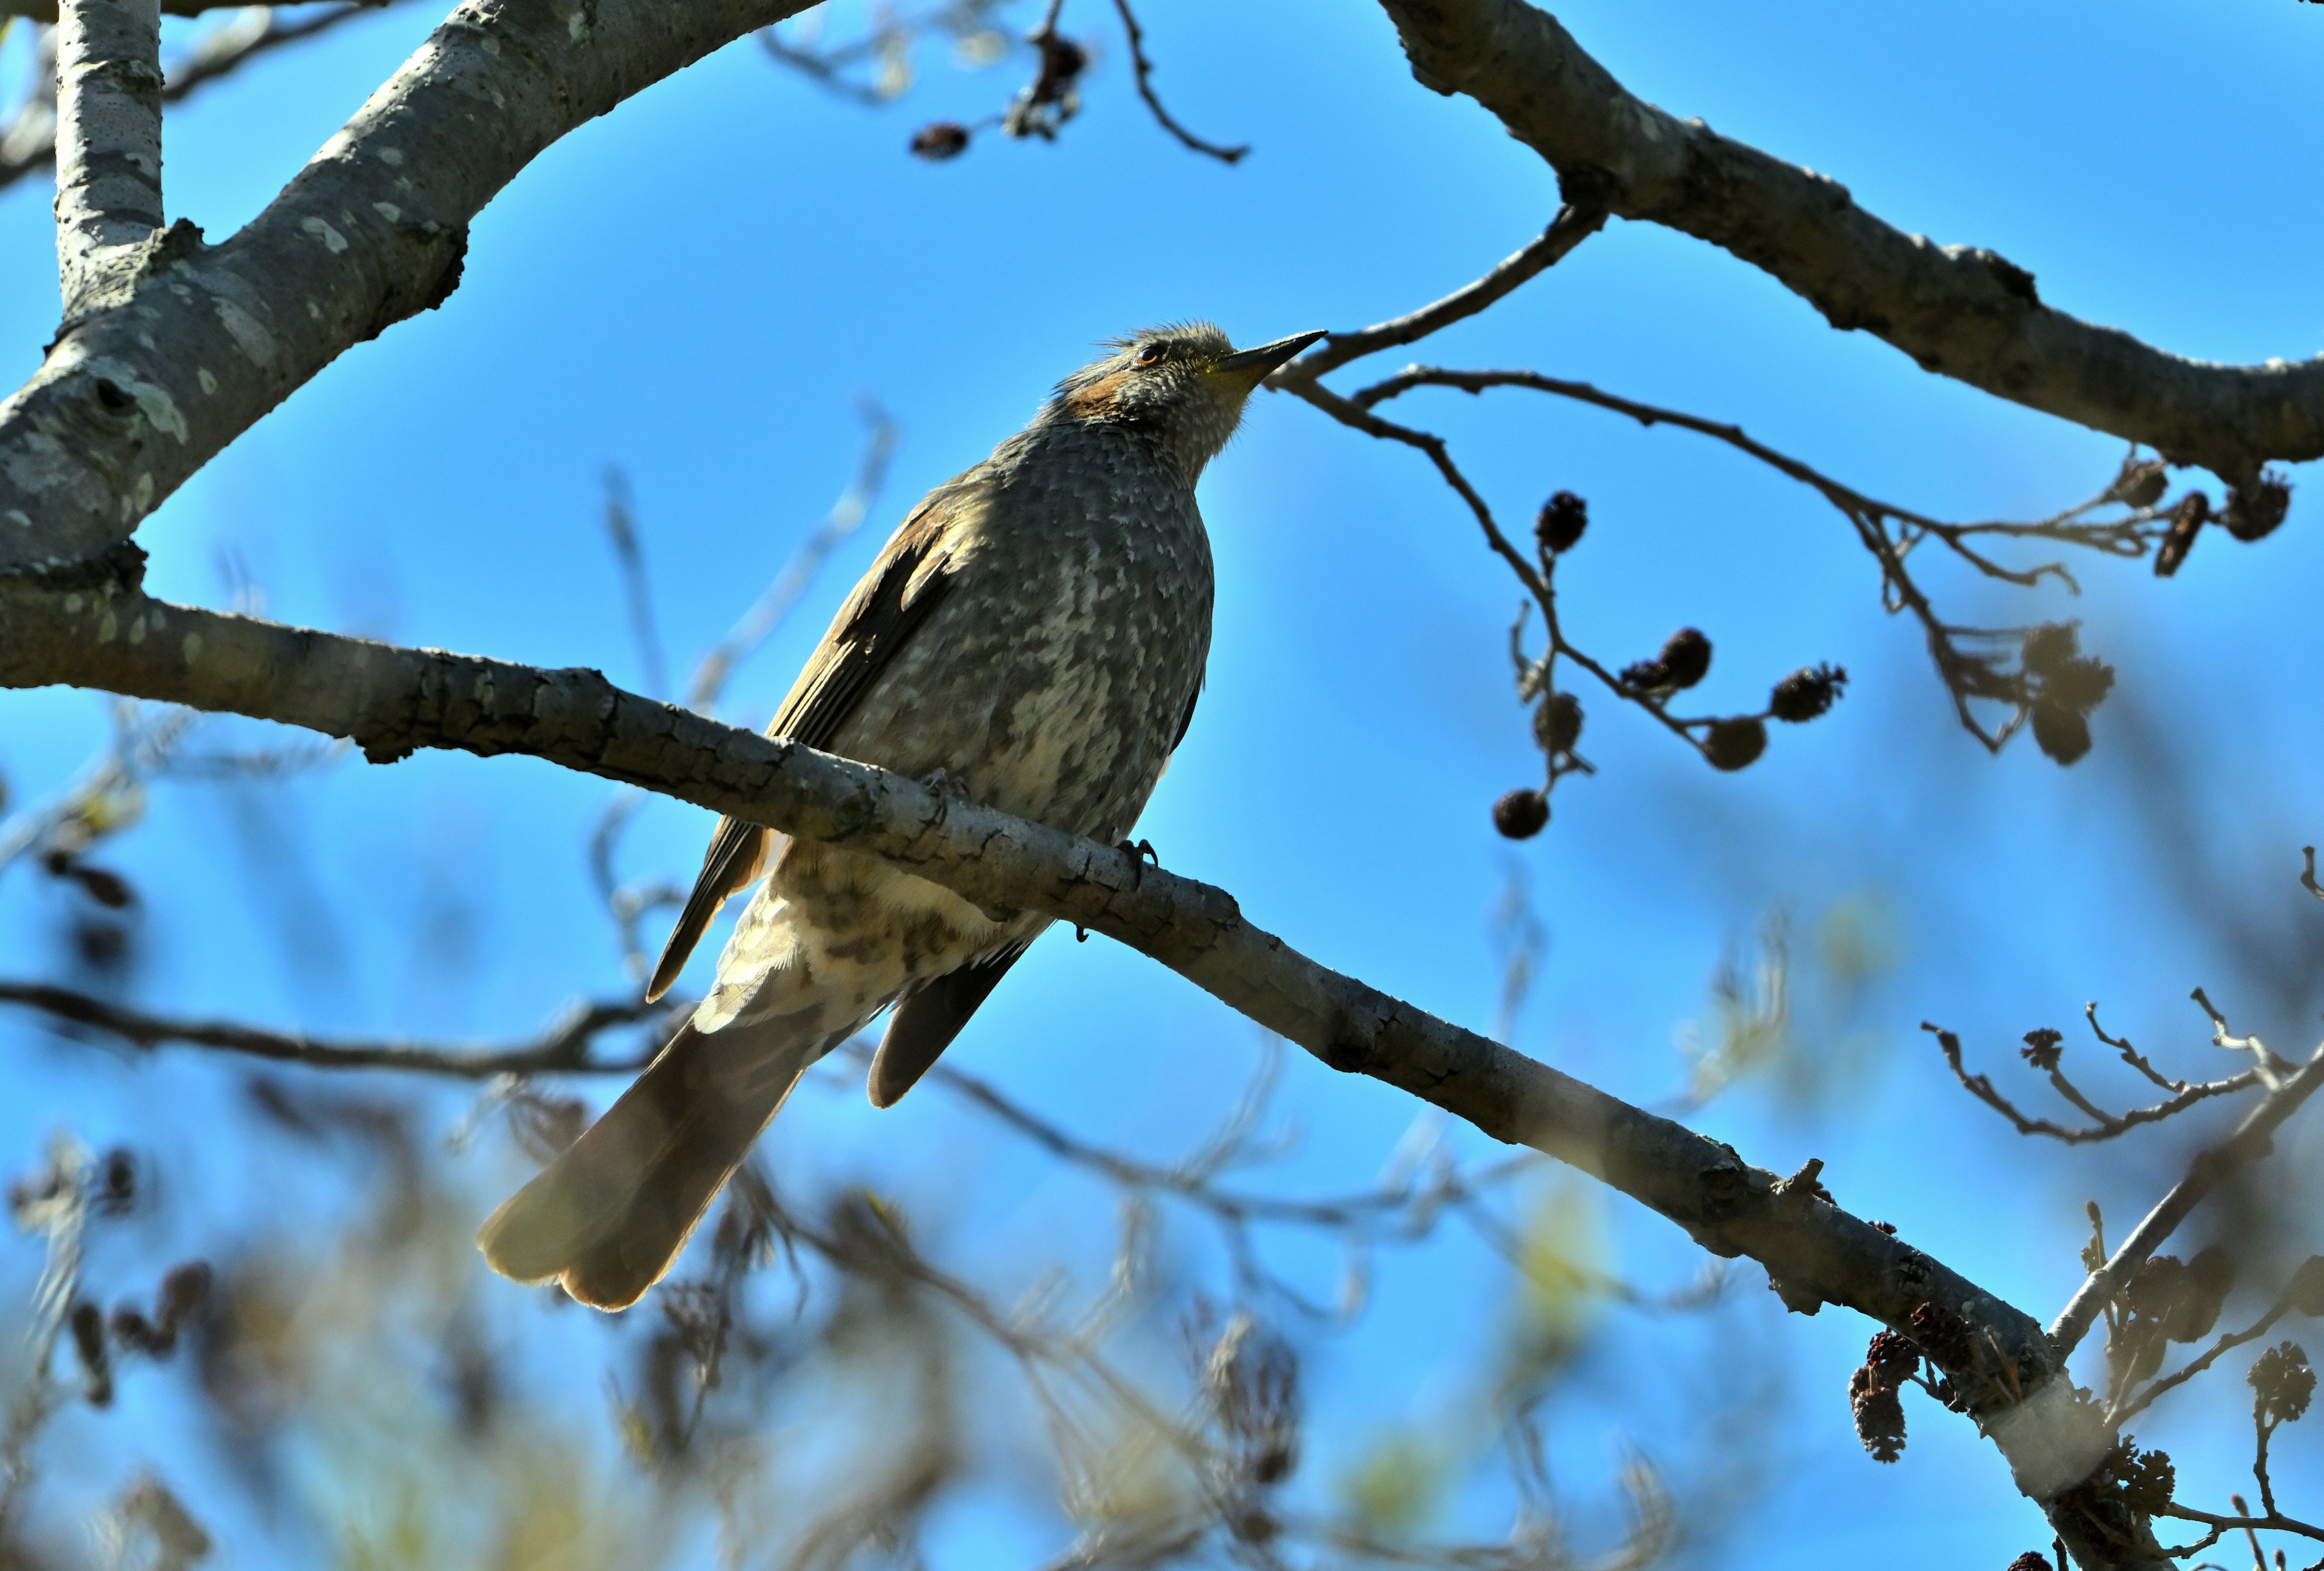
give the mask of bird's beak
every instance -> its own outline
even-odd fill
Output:
[[[1326,334],[1323,329],[1297,334],[1260,346],[1231,353],[1209,367],[1213,374],[1231,379],[1246,392]]]

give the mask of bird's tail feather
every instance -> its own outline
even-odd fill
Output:
[[[579,1140],[485,1221],[476,1238],[493,1269],[521,1282],[559,1280],[571,1297],[602,1309],[631,1305],[668,1271],[704,1214],[805,1070],[848,1033],[801,1032],[796,1017],[738,1025],[707,1034],[684,1025],[641,1076]]]

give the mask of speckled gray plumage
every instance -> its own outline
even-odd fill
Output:
[[[889,665],[830,740],[830,750],[922,779],[941,772],[965,796],[1012,813],[1110,841],[1128,832],[1150,797],[1204,674],[1213,599],[1212,554],[1192,487],[1180,468],[1135,430],[1044,417],[929,499],[930,555],[949,580],[944,601]],[[806,942],[821,1029],[851,1031],[910,984],[1036,935],[1045,918],[996,923],[950,892],[858,854],[793,844],[779,855],[722,956],[716,982],[694,1019],[706,1030],[798,1005],[770,975]]]
[[[1004,811],[1112,842],[1128,835],[1163,773],[1204,679],[1213,601],[1213,559],[1194,491],[1204,467],[1233,432],[1245,397],[1280,345],[1236,356],[1215,329],[1194,326],[1141,333],[1065,382],[1031,423],[981,464],[929,494],[890,540],[804,670],[770,731],[925,780],[941,772],[952,790]],[[779,839],[733,820],[723,824],[655,984],[664,987],[721,900],[764,871],[720,958],[714,984],[665,1053],[581,1141],[487,1223],[481,1238],[494,1266],[525,1280],[559,1275],[576,1298],[610,1307],[630,1302],[655,1279],[801,1071],[893,1003],[899,1010],[872,1074],[876,1103],[902,1095],[1048,919],[1037,914],[995,918],[945,890],[862,854]]]

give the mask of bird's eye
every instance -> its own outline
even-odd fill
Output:
[[[1141,366],[1149,366],[1159,363],[1167,357],[1168,347],[1166,343],[1155,342],[1140,347],[1135,357],[1135,363]]]

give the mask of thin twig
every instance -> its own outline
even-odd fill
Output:
[[[2238,1529],[2246,1529],[2279,1530],[2324,1541],[2324,1529],[2276,1513],[2257,1517],[2247,1515],[2223,1516],[2184,1506],[2174,1502],[2163,1507],[2156,1514],[2205,1524],[2223,1532]],[[2167,1556],[2176,1557],[2191,1551],[2187,1549],[2165,1550]]]
[[[2114,1139],[2141,1125],[2162,1122],[2211,1098],[2241,1091],[2261,1083],[2257,1072],[2248,1071],[2222,1080],[2196,1084],[2163,1082],[2147,1067],[2149,1076],[2178,1093],[2162,1103],[2114,1115],[2094,1104],[2054,1066],[2046,1074],[2060,1095],[2096,1122],[2088,1127],[2067,1126],[2025,1114],[1995,1088],[1988,1076],[1967,1072],[1958,1035],[1925,1021],[1921,1027],[1936,1037],[1948,1064],[1962,1086],[2010,1121],[2021,1134],[2047,1136],[2070,1145]]]
[[[1128,0],[1113,0],[1123,24],[1131,55],[1137,90],[1162,127],[1191,150],[1211,156],[1231,167],[1250,152],[1250,145],[1223,146],[1208,142],[1189,132],[1169,114],[1152,88],[1149,79],[1154,67],[1143,50],[1143,32]]]
[[[2231,1170],[2270,1153],[2273,1131],[2324,1083],[2324,1048],[2319,1048],[2302,1066],[2253,1108],[2225,1142],[2197,1154],[2187,1172],[2100,1269],[2089,1274],[2050,1327],[2048,1335],[2061,1360],[2080,1342],[2103,1304],[2110,1302],[2144,1262]]]
[[[870,430],[855,475],[820,524],[791,557],[754,605],[723,640],[703,657],[687,688],[687,707],[707,713],[715,704],[734,668],[779,629],[834,550],[862,524],[884,485],[887,470],[899,435],[896,424],[876,400],[867,395],[859,400],[859,414]]]
[[[0,981],[0,1002],[36,1010],[54,1019],[93,1029],[144,1051],[171,1045],[197,1047],[329,1069],[387,1069],[476,1079],[549,1072],[633,1073],[644,1066],[637,1056],[617,1061],[591,1061],[587,1055],[595,1037],[610,1028],[656,1019],[669,1012],[669,1005],[632,999],[578,1003],[539,1038],[529,1043],[501,1049],[451,1049],[401,1042],[335,1041],[225,1022],[181,1020],[139,1012],[60,986]]]
[[[627,476],[618,466],[608,466],[604,477],[605,496],[603,517],[622,580],[624,596],[648,694],[665,696],[669,689],[661,642],[656,626],[645,561],[639,543],[634,504]]]
[[[1321,344],[1270,375],[1268,386],[1289,391],[1291,383],[1314,380],[1356,359],[1391,347],[1412,343],[1485,310],[1558,262],[1604,224],[1607,215],[1601,207],[1567,202],[1541,235],[1470,283],[1418,310],[1362,329],[1328,335]]]
[[[2290,1286],[2262,1317],[2242,1332],[2223,1334],[2211,1347],[2171,1374],[2153,1381],[2132,1400],[2108,1411],[2107,1419],[2109,1428],[2116,1428],[2142,1412],[2160,1396],[2205,1372],[2225,1353],[2264,1335],[2292,1308]]]

